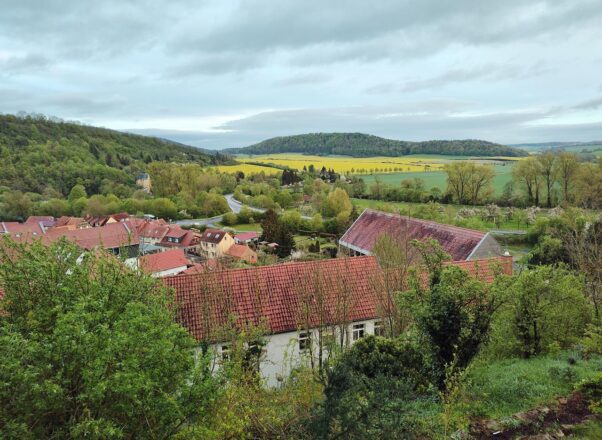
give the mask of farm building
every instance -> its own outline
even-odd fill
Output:
[[[357,219],[339,240],[339,247],[342,252],[352,256],[363,255],[371,255],[378,238],[384,234],[407,244],[414,239],[422,241],[429,239],[435,239],[450,256],[453,261],[471,260],[501,256],[503,252],[501,247],[494,237],[487,233],[481,231],[468,229],[405,216],[368,209],[365,209]]]
[[[241,329],[249,325],[261,327],[264,333],[256,367],[269,386],[277,386],[281,377],[286,377],[295,366],[317,356],[320,349],[324,358],[328,357],[328,348],[334,344],[346,347],[366,335],[383,333],[385,327],[382,306],[383,296],[381,278],[383,274],[374,256],[364,256],[355,258],[342,258],[228,270],[190,270],[185,274],[163,278],[166,285],[175,289],[178,306],[177,319],[201,345],[209,343],[217,365],[229,355],[230,346],[222,332],[231,325]],[[511,256],[492,259],[448,263],[462,268],[472,276],[490,283],[499,267],[506,274],[512,274]]]

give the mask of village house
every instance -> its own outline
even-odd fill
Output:
[[[135,260],[135,263],[130,263],[130,267],[136,267],[154,277],[162,277],[176,275],[185,271],[192,265],[182,249],[176,248],[153,254],[145,255],[139,257]]]
[[[200,251],[200,235],[193,231],[184,229],[177,225],[168,225],[168,229],[164,236],[156,245],[165,248],[178,248],[182,249],[187,253],[197,255]]]
[[[250,325],[261,328],[265,335],[257,344],[261,348],[256,367],[268,385],[275,386],[299,364],[317,358],[326,359],[334,345],[348,346],[366,335],[382,335],[385,327],[381,304],[383,300],[382,272],[374,256],[354,257],[282,264],[241,269],[207,271],[195,270],[193,274],[163,278],[166,285],[175,289],[178,306],[177,319],[200,343],[210,343],[216,365],[229,356],[230,347],[222,332],[235,319],[234,326],[240,329]],[[512,257],[501,257],[492,259],[452,262],[483,281],[491,282],[499,267],[506,274],[512,274]]]
[[[248,246],[241,244],[233,244],[226,252],[226,256],[235,260],[240,260],[244,261],[248,263],[257,263],[257,253]]]
[[[257,244],[259,236],[257,232],[253,231],[249,231],[247,232],[242,232],[234,236],[234,240],[236,244]]]
[[[494,257],[503,255],[503,251],[500,245],[490,233],[433,222],[395,214],[382,212],[366,208],[362,213],[339,240],[339,248],[342,253],[352,256],[365,255],[372,255],[372,250],[379,237],[385,234],[394,239],[408,243],[415,239],[421,241],[434,238],[450,256],[453,261],[472,260]]]
[[[149,174],[143,172],[138,174],[136,178],[136,185],[138,185],[143,191],[147,193],[151,193],[151,179]]]
[[[208,259],[218,258],[222,258],[227,255],[227,251],[234,243],[233,237],[228,233],[222,230],[210,229],[206,229],[199,238],[201,255]]]
[[[84,220],[88,222],[92,227],[99,227],[114,223],[123,222],[127,221],[130,217],[129,213],[123,212],[119,213],[100,216],[94,216],[88,215],[84,217]]]

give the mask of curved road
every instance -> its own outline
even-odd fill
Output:
[[[215,216],[215,217],[199,219],[181,220],[174,222],[177,224],[183,226],[192,226],[196,225],[200,226],[217,227],[216,224],[222,221],[224,215]],[[248,205],[244,205],[233,197],[233,194],[226,194],[225,197],[227,201],[229,207],[233,213],[238,214],[244,206],[253,211],[262,213],[266,211],[265,209],[254,207]],[[307,220],[311,220],[310,216],[301,215],[301,218]]]
[[[203,226],[216,227],[216,223],[222,222],[223,216],[224,215],[220,215],[209,218],[182,220],[176,221],[175,223],[182,226]],[[225,197],[227,201],[228,205],[233,213],[238,214],[241,210],[243,206],[245,206],[251,210],[257,212],[263,212],[266,210],[258,208],[244,205],[240,202],[234,199],[233,194],[226,194]]]

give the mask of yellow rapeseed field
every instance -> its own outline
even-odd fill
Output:
[[[254,163],[262,163],[288,167],[292,169],[302,170],[304,166],[308,168],[311,164],[318,172],[323,166],[342,174],[363,174],[436,171],[440,171],[446,163],[456,160],[469,159],[465,157],[416,155],[397,157],[380,157],[358,158],[343,156],[318,156],[289,153],[276,154],[251,156],[239,156],[235,158],[242,164],[215,167],[218,171],[233,173],[239,171],[249,174],[263,172],[269,175],[281,173],[278,169],[256,165]],[[476,158],[480,163],[500,160],[515,160],[519,158],[511,158]]]
[[[269,163],[277,165],[286,166],[293,169],[302,170],[304,166],[308,168],[311,164],[319,171],[323,166],[329,169],[334,169],[337,173],[354,174],[366,174],[378,172],[382,173],[391,172],[433,171],[442,169],[445,159],[422,156],[396,157],[380,157],[358,158],[339,156],[316,156],[288,153],[276,154],[247,157],[238,157],[237,160],[244,162],[252,162]]]
[[[220,172],[227,173],[235,173],[241,171],[246,175],[257,174],[263,172],[267,175],[279,174],[283,171],[272,167],[266,167],[244,163],[241,164],[231,165],[221,165],[213,167],[215,169]]]

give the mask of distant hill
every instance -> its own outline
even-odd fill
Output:
[[[436,154],[470,156],[525,156],[529,154],[523,150],[481,140],[438,140],[414,142],[387,139],[376,136],[359,133],[314,133],[308,134],[272,138],[244,148],[231,148],[223,151],[234,154],[264,154],[287,153],[301,153],[311,155],[347,155],[357,157],[385,156],[394,157],[415,154]]]
[[[511,145],[511,146],[529,151],[545,151],[549,150],[583,152],[599,150],[602,148],[602,141],[588,141],[586,142],[554,142],[532,143],[527,143]]]
[[[133,186],[138,173],[145,170],[146,165],[152,161],[193,162],[205,165],[224,163],[228,159],[222,154],[210,154],[197,148],[158,138],[129,134],[107,129],[66,122],[39,115],[16,116],[12,115],[0,115],[0,193],[3,188],[50,195],[57,192],[66,196],[76,183],[84,184],[89,195],[97,193],[104,184]]]

